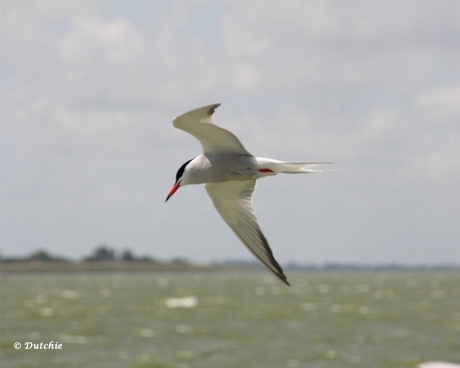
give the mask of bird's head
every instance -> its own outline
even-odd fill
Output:
[[[172,195],[178,190],[181,185],[184,185],[188,183],[186,182],[187,176],[187,165],[194,159],[191,159],[184,163],[178,170],[176,174],[176,178],[175,182],[168,195],[165,202],[167,202]]]

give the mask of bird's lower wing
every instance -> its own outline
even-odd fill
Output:
[[[257,258],[284,283],[289,285],[281,267],[275,259],[267,241],[259,225],[256,215],[252,206],[252,195],[255,188],[256,180],[248,180],[246,181],[231,181],[219,183],[209,183],[205,185],[208,195],[212,200],[216,209],[224,220],[253,255]]]
[[[227,154],[250,155],[236,136],[229,131],[215,124],[212,117],[215,110],[221,104],[214,104],[192,110],[177,117],[173,120],[173,126],[191,134],[199,140],[203,148],[203,152],[206,154]]]

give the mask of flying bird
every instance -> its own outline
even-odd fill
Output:
[[[313,167],[330,162],[286,162],[267,158],[257,157],[248,152],[237,137],[229,131],[213,123],[213,116],[215,109],[221,104],[218,103],[189,111],[173,119],[173,126],[191,134],[201,142],[203,153],[184,163],[177,172],[175,182],[168,195],[166,201],[181,187],[191,184],[205,184],[205,188],[216,209],[224,220],[250,252],[285,284],[290,285],[281,267],[274,257],[268,242],[261,229],[256,215],[252,205],[252,196],[256,186],[257,179],[282,173],[309,173],[321,171],[309,169]]]

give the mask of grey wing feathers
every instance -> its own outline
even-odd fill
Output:
[[[173,126],[186,132],[196,137],[200,142],[203,148],[203,153],[214,154],[239,154],[250,155],[235,135],[229,131],[214,124],[212,117],[215,110],[221,104],[214,104],[195,109],[185,113],[177,117],[173,120]]]
[[[253,255],[258,259],[285,284],[290,285],[281,267],[275,259],[267,241],[261,230],[255,213],[252,206],[252,194],[254,190],[256,181],[254,180],[248,180],[246,181],[233,181],[218,183],[209,183],[205,186],[208,194],[212,200],[215,207],[224,220]]]

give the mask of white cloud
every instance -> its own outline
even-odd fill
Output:
[[[428,82],[433,76],[435,64],[433,49],[442,48],[447,41],[455,45],[451,27],[443,22],[447,16],[454,20],[446,7],[441,10],[433,3],[423,3],[416,15],[410,16],[414,8],[410,5],[393,6],[380,2],[356,3],[296,2],[272,2],[261,8],[257,2],[241,3],[236,1],[222,20],[221,27],[226,57],[237,64],[250,65],[256,71],[257,83],[253,83],[253,92],[272,91],[282,91],[291,94],[307,89],[328,88],[341,91],[346,88],[371,88],[376,85],[383,86],[395,92],[407,92]]]
[[[413,103],[414,108],[418,109],[422,113],[428,113],[432,119],[436,120],[441,119],[441,120],[450,119],[460,121],[460,84],[455,85],[449,85],[427,91],[422,91],[417,95],[415,97]]]
[[[63,61],[88,66],[92,64],[99,54],[101,59],[109,64],[116,63],[128,64],[141,55],[144,46],[142,38],[137,29],[127,19],[114,19],[105,21],[92,16],[86,16],[73,19],[71,29],[63,38],[60,42],[60,55]]]

